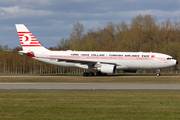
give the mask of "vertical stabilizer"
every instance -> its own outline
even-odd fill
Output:
[[[32,34],[25,26],[24,24],[15,24],[17,30],[21,45],[23,49],[23,51],[49,51],[48,49],[44,48]]]

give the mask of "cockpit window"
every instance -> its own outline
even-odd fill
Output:
[[[167,58],[167,60],[174,60],[174,58]]]

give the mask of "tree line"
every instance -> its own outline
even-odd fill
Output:
[[[108,22],[106,26],[102,29],[101,27],[96,30],[90,28],[87,33],[84,33],[84,25],[78,22],[73,25],[73,29],[71,33],[69,38],[63,38],[58,42],[56,46],[49,47],[52,50],[65,50],[88,51],[110,51],[133,52],[137,52],[141,51],[146,52],[155,52],[167,54],[173,56],[176,60],[180,60],[180,22],[176,18],[172,24],[169,18],[159,24],[155,16],[147,14],[148,15],[140,15],[132,18],[130,25],[122,21],[118,23]],[[81,73],[85,71],[78,68],[65,68],[51,65],[37,61],[25,56],[18,55],[18,51],[22,49],[18,47],[12,48],[12,52],[8,52],[9,49],[7,45],[2,47],[0,44],[0,73],[9,74],[9,73],[18,74],[35,73],[33,74],[41,73],[39,74],[48,73]],[[173,68],[165,69],[164,72],[169,73],[175,72],[179,72],[174,66]],[[150,72],[156,72],[151,70]],[[175,66],[178,67],[180,66]]]

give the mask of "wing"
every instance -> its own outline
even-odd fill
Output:
[[[74,63],[88,64],[95,64],[99,63],[104,64],[110,64],[118,66],[122,66],[121,65],[120,63],[111,62],[98,60],[91,60],[77,59],[68,59],[60,58],[62,59],[58,59],[57,62],[62,62],[62,61]]]

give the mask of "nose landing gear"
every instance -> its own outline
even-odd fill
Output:
[[[156,71],[156,75],[158,76],[162,75],[160,73],[160,69],[159,69],[157,70]]]

